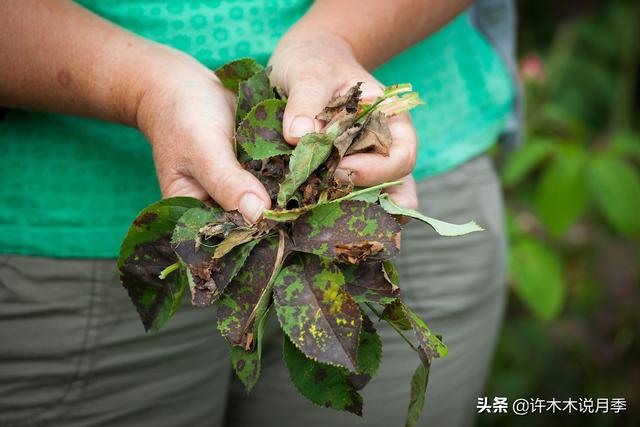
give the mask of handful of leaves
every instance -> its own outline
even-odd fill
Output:
[[[382,345],[370,315],[391,325],[418,354],[420,361],[412,380],[407,426],[415,425],[422,409],[429,368],[433,358],[445,356],[448,348],[400,298],[399,277],[391,259],[399,253],[401,227],[396,218],[399,214],[423,221],[442,235],[455,236],[482,229],[472,222],[462,225],[449,224],[400,207],[379,190],[401,183],[395,182],[359,189],[332,179],[341,157],[368,150],[387,156],[392,140],[385,119],[422,103],[408,84],[388,87],[383,96],[370,103],[361,103],[359,84],[327,106],[318,117],[327,123],[322,132],[304,135],[294,148],[285,143],[282,133],[282,117],[287,102],[270,84],[267,71],[251,59],[240,59],[215,71],[224,85],[238,95],[235,139],[239,162],[264,184],[276,208],[266,211],[258,224],[247,224],[238,212],[226,212],[218,206],[208,206],[194,198],[178,197],[161,200],[144,209],[133,222],[122,245],[118,265],[122,283],[138,311],[146,330],[159,330],[178,308],[184,292],[189,289],[193,305],[204,307],[217,303],[218,329],[228,343],[234,370],[249,392],[258,380],[264,327],[268,317],[274,310],[284,334],[283,356],[297,390],[314,403],[362,415],[362,397],[358,392],[375,376],[381,359]],[[410,330],[413,338],[404,335]]]

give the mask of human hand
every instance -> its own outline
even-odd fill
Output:
[[[214,73],[189,56],[167,48],[161,55],[161,67],[151,67],[147,70],[150,75],[144,91],[137,105],[136,120],[138,128],[143,132],[151,143],[156,170],[163,197],[190,196],[202,200],[213,199],[226,210],[237,210],[250,222],[256,222],[264,209],[270,208],[271,201],[263,185],[250,173],[243,169],[236,159],[233,143],[233,136],[235,121],[235,97],[224,88]]]
[[[314,118],[331,99],[344,93],[357,82],[362,82],[362,98],[366,100],[382,95],[382,85],[365,69],[358,63],[349,45],[340,36],[329,34],[305,34],[300,31],[284,35],[271,58],[270,64],[273,68],[271,76],[272,82],[282,88],[289,95],[283,119],[284,138],[291,144],[295,144],[301,136],[307,133],[321,130],[324,124]],[[417,208],[417,199],[414,182],[410,175],[416,161],[417,137],[409,115],[405,113],[388,119],[389,127],[393,140],[388,158],[376,153],[360,153],[344,157],[335,173],[337,179],[359,186],[371,186],[385,182],[403,179],[405,183],[388,191],[395,202],[405,207]]]

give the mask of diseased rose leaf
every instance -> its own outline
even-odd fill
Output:
[[[293,225],[291,234],[295,250],[338,259],[343,262],[350,262],[368,260],[381,260],[391,258],[399,253],[401,228],[394,218],[388,214],[378,205],[356,200],[347,200],[340,202],[334,202],[319,206],[299,218]]]
[[[430,368],[430,366],[420,363],[416,369],[412,377],[411,384],[410,404],[409,404],[407,417],[405,427],[413,427],[417,425],[424,406],[425,396]]]
[[[316,116],[316,119],[327,122],[331,122],[339,112],[356,113],[362,92],[360,89],[362,82],[358,82],[353,86],[343,95],[332,99],[323,110],[323,111]]]
[[[363,320],[358,353],[358,373],[351,373],[347,369],[317,362],[305,356],[291,341],[289,337],[284,336],[283,351],[283,357],[293,383],[300,393],[314,403],[337,410],[349,411],[362,417],[362,398],[358,392],[376,375],[381,360],[382,348],[381,340],[368,317],[363,316]]]
[[[402,309],[415,334],[418,343],[419,355],[422,361],[426,366],[430,366],[431,362],[434,358],[443,357],[448,354],[448,350],[440,338],[433,334],[423,320],[419,317],[403,302],[401,301]]]
[[[257,315],[267,306],[270,299],[274,270],[279,268],[278,255],[279,240],[274,238],[264,238],[255,246],[246,260],[243,267],[227,287],[219,300],[217,319],[218,329],[230,344],[248,349],[252,348],[253,328]]]
[[[275,156],[289,154],[293,152],[293,148],[286,142],[283,135],[282,122],[286,102],[275,99],[268,99],[260,102],[252,107],[238,126],[235,138],[236,142],[241,146],[243,151],[253,160],[260,160],[269,158]]]
[[[235,94],[238,93],[240,83],[247,80],[259,71],[263,71],[265,69],[253,59],[249,58],[243,58],[228,63],[215,70],[216,75],[224,86]]]
[[[277,155],[261,160],[250,160],[244,163],[243,164],[243,168],[256,177],[262,184],[265,188],[273,204],[275,205],[280,186],[280,184],[288,172],[288,155]]]
[[[299,263],[289,265],[281,270],[274,283],[274,302],[278,318],[282,328],[296,346],[309,357],[321,362],[345,367],[354,373],[356,369],[358,340],[361,326],[361,314],[357,303],[349,296],[344,287],[344,278],[339,269],[328,260],[315,256],[300,256]]]
[[[171,235],[178,219],[189,209],[204,206],[199,200],[186,197],[176,197],[159,201],[145,208],[135,219],[122,243],[117,265],[121,283],[126,289],[141,318],[145,330],[159,330],[179,307],[182,295],[187,284],[187,278],[183,269],[173,272],[162,281],[158,276],[165,268],[179,261],[170,244]]]
[[[373,111],[367,118],[358,134],[349,146],[344,155],[349,155],[362,152],[374,152],[388,157],[390,148],[392,144],[392,137],[384,113],[377,111]]]
[[[396,283],[390,280],[388,273],[384,270],[391,269],[396,270],[390,261],[383,262],[365,262],[355,265],[349,265],[340,267],[345,277],[347,291],[357,303],[370,303],[389,304],[397,299],[400,293],[400,290]]]
[[[225,264],[225,274],[219,274],[219,263],[213,259],[214,247],[220,240],[225,231],[234,225],[228,223],[224,210],[219,207],[198,207],[187,210],[179,219],[173,232],[171,245],[181,262],[186,266],[193,305],[202,307],[210,305],[217,299],[231,278],[225,277],[231,273],[228,268],[240,268],[233,263]],[[207,239],[202,235],[212,236]]]
[[[255,324],[253,332],[254,336],[253,340],[254,348],[248,351],[241,347],[228,345],[233,368],[237,376],[245,386],[247,394],[253,389],[259,379],[261,367],[261,359],[265,324],[271,311],[270,306],[256,316],[257,320]]]
[[[236,124],[242,122],[251,110],[260,103],[267,100],[272,100],[276,101],[274,92],[270,84],[266,71],[262,70],[257,72],[248,79],[239,83],[236,113]]]
[[[473,221],[460,225],[448,223],[434,218],[428,217],[415,210],[407,208],[400,207],[393,202],[387,194],[383,194],[379,197],[380,205],[384,210],[393,215],[402,215],[417,219],[429,225],[439,234],[443,236],[459,236],[478,231],[482,231],[485,230]]]
[[[213,253],[213,259],[222,258],[234,248],[257,238],[260,233],[260,231],[254,228],[237,228],[229,233],[222,241],[215,246]]]
[[[292,153],[289,164],[289,173],[281,184],[277,200],[279,206],[284,207],[295,192],[319,166],[325,162],[331,153],[333,146],[333,138],[327,134],[317,133],[311,133],[303,136],[298,142]]]
[[[382,311],[381,319],[393,324],[397,327],[402,330],[411,330],[412,326],[403,309],[403,303],[399,300],[397,300],[385,306],[383,313]]]

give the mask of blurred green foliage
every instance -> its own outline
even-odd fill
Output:
[[[572,414],[548,414],[519,417],[512,414],[487,414],[480,417],[481,426],[616,426],[640,426],[640,200],[640,2],[620,0],[593,2],[559,2],[524,0],[519,2],[521,20],[520,37],[521,74],[526,95],[526,143],[514,151],[502,149],[496,153],[507,197],[510,250],[510,289],[512,293],[486,396],[491,397],[561,399],[588,397],[627,398],[626,413],[583,416]]]

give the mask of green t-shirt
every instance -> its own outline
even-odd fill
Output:
[[[149,145],[137,130],[99,121],[61,115],[13,110],[0,124],[0,253],[8,253],[62,257],[115,257],[128,226],[139,210],[160,197]],[[513,86],[500,59],[487,42],[471,25],[466,14],[462,14],[442,30],[398,56],[376,71],[375,75],[385,84],[410,82],[428,104],[412,113],[419,137],[419,154],[414,176],[422,178],[442,173],[483,152],[494,143],[510,111],[514,94]],[[206,0],[81,0],[81,4],[107,19],[138,34],[187,52],[209,67],[214,68],[235,58],[250,56],[265,64],[278,40],[308,9],[312,0],[268,0],[262,1]]]

